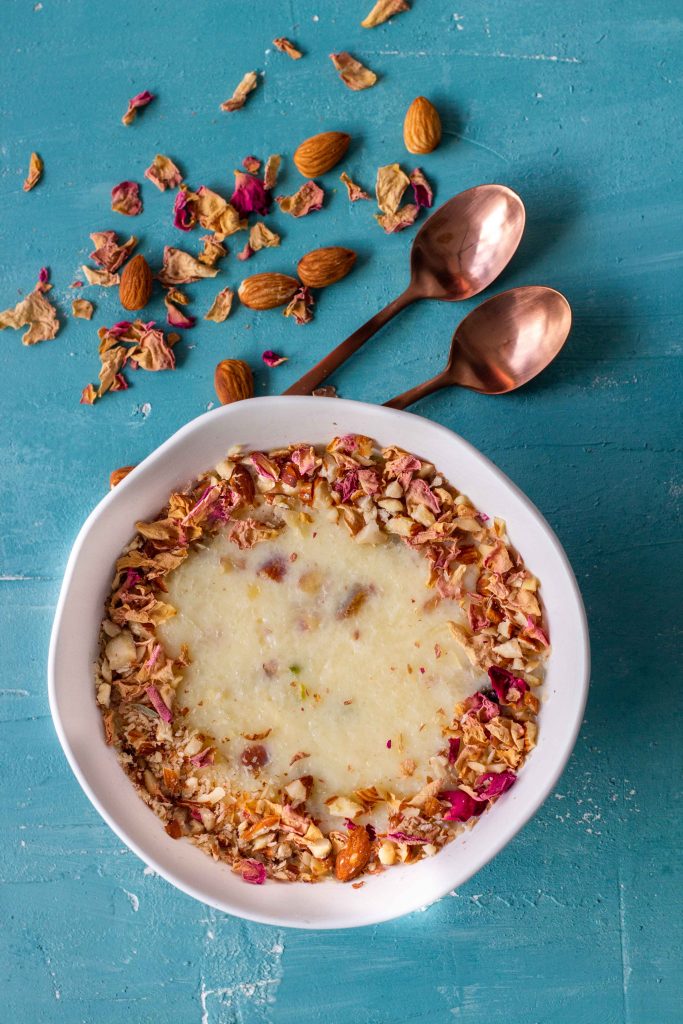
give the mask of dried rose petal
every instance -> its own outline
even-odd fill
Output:
[[[214,235],[208,235],[201,238],[203,245],[202,249],[198,255],[198,260],[208,266],[214,267],[218,260],[223,258],[228,254],[228,250],[218,241]]]
[[[230,203],[217,193],[209,189],[205,186],[201,186],[193,198],[198,222],[203,227],[214,232],[220,242],[227,236],[246,228],[247,222]]]
[[[169,188],[176,188],[182,183],[182,175],[179,169],[171,159],[161,154],[157,154],[151,164],[144,172],[145,177],[152,182],[162,192]]]
[[[188,759],[197,767],[204,767],[214,763],[215,750],[211,747],[208,747]]]
[[[382,213],[395,213],[398,209],[404,194],[410,183],[408,176],[403,172],[398,163],[378,167],[376,182],[376,193],[377,203]]]
[[[426,482],[421,479],[416,479],[411,482],[407,492],[407,497],[416,504],[424,505],[437,516],[441,512],[441,507],[439,500]]]
[[[393,831],[387,833],[387,838],[397,842],[404,843],[408,845],[422,845],[427,844],[428,840],[422,837],[409,834],[402,831]]]
[[[155,97],[151,92],[145,90],[129,100],[127,109],[122,118],[122,123],[127,126],[131,125],[137,114],[137,110],[149,104]]]
[[[474,786],[477,792],[481,794],[481,799],[491,799],[498,796],[506,791],[513,786],[517,778],[516,773],[510,770],[505,770],[499,773],[490,772],[480,775],[476,780]]]
[[[410,9],[410,4],[405,0],[378,0],[371,11],[361,23],[362,27],[371,28],[383,23],[395,15],[399,14]]]
[[[135,182],[129,181],[125,181],[120,183],[112,189],[112,200],[111,207],[113,211],[129,216],[137,216],[142,210],[142,203],[139,193],[139,185]]]
[[[279,196],[275,198],[282,211],[296,217],[301,217],[318,210],[322,207],[324,195],[323,189],[313,181],[309,180],[302,185],[296,193],[290,196]]]
[[[26,192],[31,191],[38,183],[42,177],[44,166],[43,160],[36,152],[32,152],[30,157],[28,174],[23,184],[23,190]]]
[[[137,238],[133,235],[123,244],[119,245],[117,234],[113,231],[107,230],[91,233],[90,237],[95,247],[90,256],[99,266],[112,273],[116,272],[130,255],[137,243]]]
[[[80,399],[80,404],[93,405],[97,397],[96,390],[92,384],[88,384],[82,391]]]
[[[468,793],[460,789],[449,791],[443,791],[438,794],[440,799],[447,800],[451,805],[448,811],[444,815],[444,820],[465,822],[474,816],[478,816],[483,810],[485,806],[485,800],[476,800]]]
[[[232,97],[220,105],[220,110],[225,111],[232,112],[243,107],[246,101],[248,94],[255,89],[258,83],[258,77],[256,72],[252,71],[244,75],[242,79],[232,95]]]
[[[196,321],[195,317],[185,313],[173,302],[171,297],[173,293],[170,293],[164,297],[164,302],[167,312],[167,322],[172,326],[186,329],[191,328],[195,325]]]
[[[479,714],[482,721],[487,722],[500,715],[500,709],[497,703],[491,700],[483,693],[479,691],[467,698],[466,704],[469,711]]]
[[[270,199],[269,195],[260,179],[250,174],[235,170],[235,188],[230,201],[235,210],[240,214],[245,215],[251,212],[262,214],[267,213],[270,206]]]
[[[419,212],[419,207],[414,204],[407,204],[399,210],[393,213],[388,213],[376,216],[377,221],[386,233],[396,233],[412,225],[415,221]]]
[[[150,701],[162,720],[166,722],[171,722],[173,717],[171,711],[166,704],[158,690],[155,686],[148,686],[146,692]]]
[[[268,247],[276,247],[280,245],[281,240],[280,236],[271,230],[267,225],[262,222],[257,222],[250,229],[248,245],[252,252],[256,252]]]
[[[248,155],[243,159],[242,164],[245,170],[253,174],[257,173],[261,166],[261,161],[253,155]]]
[[[191,231],[197,222],[197,214],[195,208],[195,194],[182,187],[173,201],[173,227],[181,231]]]
[[[203,278],[214,278],[218,272],[217,268],[208,266],[200,262],[190,254],[174,247],[166,246],[164,250],[162,269],[158,275],[158,279],[162,285],[166,287],[193,282]]]
[[[114,274],[107,270],[102,270],[96,269],[83,265],[81,268],[89,284],[94,285],[98,285],[102,287],[112,287],[120,284],[120,278],[118,274]]]
[[[312,390],[311,395],[318,397],[334,398],[338,397],[336,386],[332,385],[324,385]]]
[[[268,157],[264,170],[264,188],[269,191],[273,189],[276,183],[281,161],[281,156],[277,154],[273,154]]]
[[[229,288],[225,288],[217,293],[209,309],[203,319],[219,323],[225,321],[230,314],[234,297],[234,291]]]
[[[433,203],[433,191],[429,183],[420,168],[415,168],[410,175],[410,183],[413,189],[414,199],[417,206],[429,208]]]
[[[351,202],[355,202],[359,200],[370,199],[369,194],[362,189],[362,187],[353,181],[346,172],[342,172],[340,179],[347,189],[348,197]]]
[[[460,746],[460,738],[448,737],[448,763],[453,764],[457,759]]]
[[[88,320],[92,319],[94,308],[92,303],[85,299],[76,299],[72,301],[72,316],[76,318],[80,318]]]
[[[242,878],[247,884],[262,885],[266,880],[267,875],[265,866],[260,862],[255,859],[244,859],[241,863],[241,872]]]
[[[283,316],[294,317],[296,324],[301,325],[311,322],[313,318],[313,307],[315,301],[310,291],[306,286],[302,286],[295,294],[283,312]]]
[[[278,37],[273,40],[273,45],[282,52],[286,54],[294,60],[298,60],[304,55],[285,37]]]
[[[281,356],[270,350],[265,350],[262,354],[262,360],[268,367],[273,368],[278,366],[289,360],[288,357]]]
[[[42,341],[54,339],[59,330],[59,323],[56,309],[47,299],[44,294],[45,288],[40,286],[45,282],[39,282],[35,289],[13,307],[0,312],[0,330],[7,328],[18,329],[28,325],[28,330],[22,335],[22,344],[27,345],[32,345]]]
[[[524,693],[530,689],[528,685],[521,677],[516,677],[506,669],[491,665],[488,670],[488,676],[492,686],[495,691],[499,701],[504,704],[518,704],[522,699]]]
[[[335,69],[339,72],[341,80],[353,91],[360,91],[374,86],[377,80],[377,75],[345,51],[329,54]]]

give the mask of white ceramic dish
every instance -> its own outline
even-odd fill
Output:
[[[589,641],[583,605],[572,570],[556,537],[533,505],[498,469],[459,436],[417,415],[351,401],[305,397],[258,398],[214,410],[189,423],[153,453],[99,503],[83,525],[69,558],[55,616],[49,655],[49,697],[53,719],[63,749],[82,788],[111,828],[141,859],[182,891],[220,910],[263,923],[309,928],[338,928],[378,923],[427,905],[464,882],[497,854],[535,813],[553,789],[572,751],[582,719],[589,681]],[[359,891],[332,881],[316,885],[268,883],[259,887],[247,885],[225,865],[215,863],[188,842],[169,839],[157,818],[139,798],[105,742],[93,691],[93,669],[101,614],[116,557],[133,532],[134,521],[152,516],[163,506],[171,490],[219,461],[231,445],[238,443],[264,450],[294,441],[327,442],[335,433],[362,432],[384,444],[395,443],[431,460],[483,511],[505,518],[511,540],[541,582],[552,643],[540,720],[539,742],[515,785],[475,826],[433,858],[368,879]]]

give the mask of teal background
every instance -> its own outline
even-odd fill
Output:
[[[12,306],[48,264],[65,324],[57,339],[27,350],[11,330],[1,334],[0,537],[0,772],[3,810],[0,855],[1,1019],[9,1022],[246,1024],[462,1022],[496,1024],[669,1024],[681,1020],[680,725],[677,720],[681,675],[674,642],[680,625],[681,383],[683,204],[681,184],[683,7],[674,0],[453,0],[414,0],[412,11],[371,32],[359,28],[371,0],[151,3],[94,0],[3,1],[0,52],[0,307]],[[572,760],[552,797],[522,833],[470,882],[422,913],[358,932],[306,933],[250,925],[206,909],[148,872],[99,819],[68,770],[49,719],[45,675],[48,635],[63,568],[78,526],[107,488],[110,469],[139,460],[213,401],[212,368],[224,356],[246,358],[257,370],[257,393],[277,393],[404,287],[411,232],[386,238],[374,223],[372,203],[349,205],[335,171],[325,177],[326,209],[300,221],[273,215],[284,244],[241,266],[231,254],[217,280],[188,287],[200,316],[218,287],[238,284],[244,272],[290,269],[302,253],[320,244],[348,244],[360,253],[355,274],[320,296],[315,323],[299,328],[275,311],[258,315],[240,307],[224,325],[200,322],[178,347],[178,372],[135,375],[128,392],[108,396],[93,409],[78,405],[80,389],[97,376],[96,327],[120,319],[116,290],[86,289],[98,308],[93,323],[68,319],[72,282],[90,250],[88,232],[108,228],[134,231],[153,264],[168,241],[195,250],[198,235],[182,236],[169,224],[172,197],[143,182],[144,214],[131,221],[110,212],[109,189],[123,178],[138,179],[157,151],[175,157],[190,182],[224,190],[245,154],[285,153],[282,192],[293,192],[300,180],[289,158],[296,142],[320,130],[343,127],[355,138],[344,167],[370,189],[377,166],[395,160],[414,167],[402,144],[401,122],[410,99],[430,95],[444,115],[444,144],[420,163],[437,188],[437,203],[478,182],[503,181],[522,193],[530,219],[520,252],[490,293],[527,282],[557,286],[572,301],[576,325],[566,349],[545,376],[519,393],[495,400],[450,390],[423,401],[417,410],[461,433],[497,463],[538,504],[566,547],[586,599],[595,666],[586,719]],[[452,330],[471,304],[423,303],[407,311],[336,375],[341,395],[379,403],[432,374],[443,364]],[[376,88],[356,95],[340,84],[326,55],[347,48],[382,76]],[[264,83],[238,114],[221,114],[217,106],[251,68],[265,71]],[[119,124],[128,98],[146,87],[159,94],[130,129]],[[27,196],[20,190],[32,148],[45,159],[45,179]],[[307,54],[298,64],[272,49],[273,36],[289,35]],[[262,349],[277,349],[291,360],[274,371],[259,367]]]

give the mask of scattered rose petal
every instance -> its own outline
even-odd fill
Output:
[[[348,197],[351,202],[355,202],[359,200],[370,199],[369,194],[362,189],[362,187],[353,181],[346,172],[342,172],[340,179],[347,189]]]
[[[197,220],[202,227],[215,233],[219,241],[238,231],[246,229],[247,223],[230,203],[217,193],[209,189],[205,186],[201,186],[194,197],[194,202]]]
[[[394,213],[398,210],[403,196],[410,183],[408,176],[403,172],[398,163],[378,167],[376,182],[376,197],[378,206],[383,213]]]
[[[332,385],[323,385],[323,386],[313,389],[311,393],[312,395],[317,397],[336,398],[338,397],[336,386]]]
[[[146,692],[150,701],[162,720],[166,722],[171,722],[173,717],[171,711],[166,704],[158,690],[155,686],[148,686]]]
[[[164,250],[162,269],[158,275],[158,279],[164,287],[193,282],[203,278],[214,278],[218,272],[217,268],[208,266],[200,262],[190,254],[178,248],[166,246]]]
[[[211,306],[203,318],[217,323],[225,321],[230,314],[234,297],[234,291],[229,288],[225,288],[218,292],[213,301]]]
[[[310,291],[306,286],[302,286],[295,294],[285,309],[283,315],[289,317],[294,317],[296,324],[300,325],[308,323],[313,320],[313,307],[315,301]]]
[[[171,296],[174,293],[168,293],[164,299],[164,303],[167,313],[167,322],[172,326],[186,329],[191,328],[195,325],[196,321],[195,317],[185,313],[172,301]]]
[[[474,787],[479,794],[481,794],[481,799],[491,799],[498,796],[506,791],[513,786],[517,778],[516,773],[510,770],[505,770],[498,773],[490,772],[480,775],[475,782]]]
[[[485,722],[491,721],[493,718],[498,717],[500,713],[500,709],[498,705],[495,701],[491,700],[483,693],[479,691],[467,698],[466,704],[469,711],[473,712],[479,715],[480,719]]]
[[[31,191],[38,183],[42,177],[44,166],[43,160],[36,152],[32,152],[30,157],[28,174],[23,184],[23,190],[27,192]]]
[[[72,316],[76,318],[80,318],[88,320],[92,319],[94,308],[92,303],[85,299],[76,299],[72,301]]]
[[[273,189],[276,183],[281,163],[281,156],[277,154],[273,154],[268,157],[264,170],[264,188],[269,191]]]
[[[431,207],[433,202],[433,191],[429,183],[420,168],[415,168],[410,175],[410,181],[413,191],[415,203],[419,207]]]
[[[100,384],[94,396],[88,388],[84,389],[84,398],[94,400],[102,397],[106,392],[126,390],[128,385],[121,372],[129,362],[132,368],[139,368],[149,371],[157,371],[175,368],[175,358],[171,347],[179,340],[179,335],[170,333],[165,336],[163,331],[155,326],[154,321],[146,322],[137,320],[133,322],[123,321],[110,328],[103,327],[97,332],[100,340],[99,351],[101,365],[99,373]]]
[[[415,221],[419,212],[419,207],[414,204],[407,204],[396,212],[376,215],[376,219],[386,233],[396,233],[412,225]]]
[[[52,287],[49,282],[50,272],[48,267],[41,267],[39,271],[38,280],[35,288],[43,292],[49,291]]]
[[[127,109],[122,118],[122,124],[129,126],[133,122],[137,115],[137,110],[149,104],[155,97],[151,92],[145,90],[129,100]]]
[[[32,345],[42,341],[54,339],[59,330],[59,323],[56,309],[46,298],[44,292],[50,288],[46,280],[39,280],[35,289],[13,307],[0,312],[0,331],[6,328],[19,329],[27,325],[28,329],[22,336],[22,344],[27,345]]]
[[[243,159],[242,164],[245,170],[253,174],[257,173],[261,165],[261,161],[256,157],[252,155],[249,155]]]
[[[369,28],[375,27],[385,22],[392,17],[410,9],[410,4],[405,0],[377,0],[377,2],[367,16],[361,23],[362,27]]]
[[[253,175],[240,171],[235,171],[235,188],[230,201],[235,210],[242,215],[254,212],[261,215],[267,213],[270,205],[270,198],[261,180]]]
[[[422,837],[409,834],[402,831],[394,831],[386,833],[388,838],[394,841],[404,843],[408,845],[421,845],[425,844],[429,841]]]
[[[264,248],[271,247],[276,247],[280,245],[281,239],[279,235],[271,230],[267,225],[262,222],[257,222],[250,230],[248,243],[253,252],[259,251]]]
[[[84,264],[81,268],[88,283],[92,285],[98,285],[102,287],[112,287],[120,284],[120,278],[118,274],[112,273],[108,270],[91,268]]]
[[[112,189],[112,198],[111,209],[116,212],[129,216],[134,216],[139,215],[142,210],[142,203],[139,193],[139,185],[135,182],[129,181],[125,181],[120,183]]]
[[[214,758],[215,752],[212,747],[208,747],[188,759],[197,767],[204,767],[214,763]]]
[[[461,789],[457,789],[452,791],[443,791],[439,793],[439,798],[448,801],[451,805],[448,811],[444,815],[444,820],[465,822],[474,816],[481,814],[485,806],[485,800],[476,800],[468,793]]]
[[[252,71],[244,75],[241,81],[235,90],[231,98],[221,104],[219,108],[223,111],[233,112],[243,107],[246,101],[248,94],[255,89],[258,83],[258,77],[256,72]]]
[[[171,159],[162,154],[157,154],[151,164],[144,172],[145,177],[153,183],[162,192],[170,188],[176,188],[182,183],[182,175],[179,169]]]
[[[392,740],[390,739],[389,738],[386,742],[386,747],[387,749],[391,749],[392,745]]]
[[[94,260],[99,266],[112,273],[116,272],[130,255],[137,243],[137,237],[131,236],[123,245],[119,245],[117,235],[114,231],[109,230],[91,233],[90,237],[95,247],[94,251],[90,253],[90,258]]]
[[[214,267],[218,260],[223,258],[228,254],[228,250],[218,241],[214,235],[208,235],[201,238],[203,246],[198,256],[198,260],[208,266]]]
[[[353,91],[360,91],[374,86],[377,80],[377,75],[345,51],[330,54],[330,58],[342,81]]]
[[[492,686],[495,691],[499,701],[504,704],[518,704],[522,699],[524,694],[529,688],[528,684],[520,677],[516,677],[508,670],[495,666],[490,666],[488,670],[488,676]]]
[[[290,214],[295,217],[301,217],[318,210],[322,207],[324,195],[323,189],[314,182],[309,180],[302,185],[296,193],[290,196],[276,196],[276,201],[279,205],[282,212]]]
[[[289,360],[288,357],[280,356],[271,350],[267,350],[262,353],[262,360],[268,367],[273,368],[278,366]]]
[[[265,866],[255,859],[244,859],[241,863],[241,871],[242,879],[249,884],[258,885],[263,885],[267,877]]]
[[[82,391],[79,404],[93,405],[97,396],[96,390],[92,384],[88,384]]]
[[[277,49],[286,54],[294,60],[299,60],[303,55],[293,44],[291,41],[284,37],[278,37],[273,40],[273,44]]]
[[[174,201],[173,212],[173,225],[180,230],[185,231],[191,231],[196,222],[195,200],[196,196],[183,187],[177,194]]]

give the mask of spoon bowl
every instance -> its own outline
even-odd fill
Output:
[[[505,185],[489,184],[474,187],[459,194],[444,204],[425,221],[414,239],[411,254],[411,285],[416,297],[453,301],[467,300],[487,288],[507,266],[519,245],[525,226],[525,208],[519,196]]]
[[[456,328],[447,365],[442,373],[384,404],[401,409],[445,386],[457,385],[485,394],[503,394],[524,385],[548,366],[562,348],[570,332],[572,319],[571,309],[566,298],[556,290],[542,286],[525,286],[512,289],[490,298],[470,312]]]
[[[415,237],[411,253],[411,280],[405,291],[333,350],[308,372],[286,390],[283,394],[307,394],[317,387],[396,314],[418,299],[438,299],[444,301],[461,301],[472,297],[488,287],[507,266],[519,245],[525,225],[525,209],[520,197],[507,186],[496,184],[475,186],[455,196],[434,212],[425,222]]]

